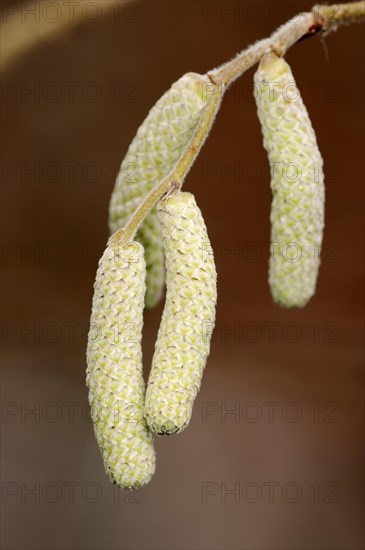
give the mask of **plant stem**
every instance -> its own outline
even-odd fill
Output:
[[[322,5],[314,6],[311,12],[302,13],[293,18],[274,32],[270,38],[264,39],[257,42],[241,52],[233,59],[208,73],[212,80],[218,84],[223,83],[228,87],[233,82],[252,66],[257,63],[264,54],[271,50],[275,51],[279,56],[283,56],[289,48],[302,39],[316,34],[322,31],[326,34],[337,29],[340,24],[350,23],[355,21],[359,21],[365,17],[365,1],[359,1],[346,4],[339,4],[330,6]]]
[[[261,57],[269,51],[273,51],[280,56],[284,55],[289,48],[302,39],[313,36],[319,32],[327,34],[337,29],[338,25],[362,20],[365,16],[365,0],[346,4],[339,4],[330,6],[322,5],[314,6],[311,12],[301,13],[276,30],[269,38],[258,41],[241,52],[230,61],[207,73],[212,83],[212,88],[200,121],[188,145],[172,171],[159,183],[153,188],[131,217],[125,226],[110,237],[109,244],[132,241],[140,225],[151,210],[165,194],[180,189],[187,174],[198,154],[207,137],[219,108],[225,89],[252,66],[260,61]]]

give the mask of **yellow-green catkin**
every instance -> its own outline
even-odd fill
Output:
[[[262,58],[255,76],[255,97],[264,140],[264,146],[268,153],[271,170],[271,186],[273,195],[271,211],[271,254],[269,270],[269,283],[274,301],[279,305],[285,307],[303,307],[315,293],[319,264],[319,258],[323,235],[324,221],[324,186],[323,163],[312,125],[289,66],[283,59],[270,52]]]
[[[141,348],[146,270],[143,247],[140,243],[132,242],[125,244],[112,243],[111,238],[100,261],[95,280],[90,329],[87,350],[87,383],[89,390],[89,399],[96,437],[100,448],[105,468],[110,479],[123,489],[135,489],[148,483],[155,470],[155,454],[151,435],[148,430],[143,415],[145,387],[142,372],[142,353]]]
[[[195,73],[187,73],[176,82],[171,87],[159,100],[150,111],[147,117],[139,128],[122,163],[111,199],[109,210],[109,226],[112,233],[123,227],[151,189],[171,172],[190,140],[199,121],[206,103],[207,87],[212,85],[209,78]],[[164,285],[164,263],[161,231],[155,207],[140,227],[136,239],[144,245],[147,271],[145,303],[147,307],[153,307],[160,300]]]
[[[145,416],[151,431],[160,434],[170,434],[182,431],[187,425],[191,417],[194,400],[199,390],[202,376],[210,348],[210,339],[215,321],[215,309],[217,296],[215,264],[203,217],[192,194],[179,192],[159,202],[158,213],[162,228],[166,267],[166,277],[167,289],[165,306],[158,335],[146,393]]]

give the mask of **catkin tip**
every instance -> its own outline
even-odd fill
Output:
[[[188,421],[177,418],[173,419],[171,417],[167,417],[168,415],[168,410],[166,415],[162,414],[158,414],[153,408],[150,413],[151,405],[145,410],[145,416],[147,424],[152,433],[160,436],[165,435],[173,435],[181,432],[187,427]],[[156,406],[158,403],[158,396],[155,404]]]
[[[304,308],[312,297],[312,295],[303,299],[302,297],[300,298],[291,298],[287,296],[279,296],[272,293],[272,298],[275,304],[280,307],[285,309]]]

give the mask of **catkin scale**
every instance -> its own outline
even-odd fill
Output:
[[[311,122],[296,85],[289,65],[272,52],[263,57],[255,74],[255,97],[264,140],[264,146],[268,153],[271,171],[271,186],[273,194],[271,210],[271,254],[269,268],[269,283],[274,302],[284,307],[303,307],[315,293],[319,264],[319,255],[323,237],[324,217],[324,186],[323,163]]]
[[[170,434],[182,431],[189,422],[194,401],[199,389],[210,346],[210,337],[215,323],[215,308],[217,295],[215,266],[212,252],[203,218],[192,194],[179,192],[159,202],[158,213],[162,228],[166,267],[166,280],[167,286],[166,301],[156,343],[152,366],[146,391],[145,416],[151,431],[160,434]]]
[[[205,97],[207,85],[211,85],[209,78],[195,73],[187,73],[176,82],[171,87],[158,101],[150,111],[130,145],[117,177],[109,208],[109,224],[111,233],[123,227],[151,189],[170,173],[183,152],[194,132],[206,103]],[[137,233],[136,238],[145,248],[147,272],[145,301],[147,307],[153,307],[160,299],[164,284],[164,263],[161,230],[155,207],[147,217]]]
[[[145,387],[142,372],[142,354],[141,347],[146,269],[142,244],[135,242],[124,245],[112,244],[108,245],[99,263],[95,281],[91,320],[87,351],[87,382],[94,428],[106,471],[112,481],[124,489],[134,489],[147,484],[155,470],[155,454],[151,435],[148,431],[143,414]]]

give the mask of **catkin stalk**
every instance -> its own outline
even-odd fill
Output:
[[[203,372],[209,352],[211,335],[215,320],[215,308],[217,295],[215,266],[211,247],[202,215],[192,194],[179,192],[158,203],[158,214],[162,226],[164,247],[166,262],[166,274],[167,290],[165,306],[159,330],[146,393],[145,416],[151,431],[160,434],[170,434],[182,431],[188,424],[191,416],[194,400],[199,390]]]
[[[142,372],[142,355],[141,346],[146,272],[143,247],[137,241],[126,244],[111,243],[111,239],[99,263],[95,281],[91,320],[87,351],[87,383],[89,390],[89,398],[96,437],[101,451],[106,471],[112,481],[124,489],[133,489],[145,485],[149,481],[155,470],[155,456],[151,434],[148,432],[143,415],[145,387]]]
[[[319,258],[323,235],[324,221],[324,186],[323,163],[312,125],[288,64],[272,52],[263,57],[254,78],[255,84],[255,96],[264,139],[264,146],[268,153],[271,171],[271,186],[273,195],[271,211],[271,254],[269,270],[269,283],[274,301],[279,305],[285,307],[303,307],[315,293],[319,264]]]
[[[195,73],[187,73],[171,86],[150,111],[147,117],[139,128],[122,163],[111,199],[109,210],[109,223],[111,234],[123,227],[151,189],[171,172],[187,145],[194,132],[206,103],[207,88],[212,86],[209,78]],[[142,243],[145,249],[147,271],[145,303],[147,307],[152,307],[160,300],[164,284],[164,263],[161,230],[155,207],[147,217],[137,234],[136,239]]]

